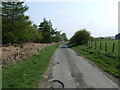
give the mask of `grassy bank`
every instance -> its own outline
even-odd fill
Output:
[[[118,78],[120,78],[120,71],[119,73],[120,66],[120,62],[117,60],[120,60],[120,57],[113,56],[115,55],[111,53],[109,53],[95,49],[88,48],[88,47],[84,45],[80,46],[77,46],[71,47],[73,45],[69,45],[69,47],[73,48],[72,49],[82,54],[86,57],[95,62],[97,66],[98,66],[107,72]]]
[[[34,55],[23,61],[19,60],[21,61],[15,64],[11,64],[6,67],[5,66],[2,70],[3,79],[2,80],[2,84],[3,88],[36,88],[38,84],[40,81],[41,79],[42,81],[42,76],[45,72],[50,62],[52,56],[56,49],[60,44],[61,43],[53,45],[52,46],[48,46],[42,49],[39,54],[35,55]]]
[[[118,43],[119,45],[120,41],[120,40],[95,40],[97,41],[94,40],[94,41],[88,43],[92,45],[90,45],[91,49],[96,49],[102,51],[102,52],[111,53],[115,56],[118,56],[118,51],[119,48],[120,49],[120,48],[117,47],[119,47]],[[113,42],[114,44],[114,53],[113,50]],[[100,44],[101,44],[101,45],[100,46]]]

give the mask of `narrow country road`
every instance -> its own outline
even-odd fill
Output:
[[[104,75],[100,70],[94,67],[90,64],[88,60],[85,60],[82,56],[75,54],[77,53],[72,50],[73,49],[68,48],[66,44],[64,44],[60,46],[56,51],[55,56],[54,54],[54,59],[52,68],[51,73],[52,75],[52,79],[56,79],[62,81],[64,84],[66,89],[67,88],[117,88],[118,86]],[[60,62],[59,63],[59,64],[56,63]]]

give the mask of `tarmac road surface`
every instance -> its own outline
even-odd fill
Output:
[[[97,68],[96,68],[92,65],[91,65],[90,61],[86,60],[83,56],[79,55],[74,51],[72,49],[68,48],[66,44],[64,44],[60,46],[56,51],[54,56],[54,60],[52,64],[52,68],[51,72],[52,76],[52,79],[57,80],[59,80],[64,83],[66,89],[67,88],[116,88],[119,86],[116,84],[111,80],[104,75],[103,72],[102,72]],[[56,86],[55,84],[54,87]]]

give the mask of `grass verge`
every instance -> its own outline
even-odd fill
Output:
[[[42,80],[42,76],[45,72],[50,62],[52,56],[56,49],[60,44],[61,43],[53,45],[52,46],[48,46],[42,49],[39,54],[35,55],[34,55],[23,61],[17,62],[19,63],[7,65],[7,67],[3,67],[2,70],[2,88],[36,88],[41,80]]]
[[[85,46],[86,45],[79,46],[67,45],[77,52],[82,54],[86,57],[95,62],[95,64],[101,68],[105,71],[111,74],[117,78],[120,78],[120,71],[119,73],[120,67],[120,61],[119,63],[120,57],[116,57],[111,54],[113,53],[106,53],[99,50],[91,49]]]

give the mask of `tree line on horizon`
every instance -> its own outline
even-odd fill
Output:
[[[72,37],[71,36],[70,43],[71,43],[75,45],[87,45],[88,43],[88,41],[92,41],[105,40],[110,40],[113,38],[109,37],[98,37],[96,38],[91,36],[90,32],[86,29],[81,29],[76,32],[75,33]],[[115,39],[118,40],[120,39],[120,33],[118,33],[117,35],[116,33]]]
[[[58,42],[62,41],[66,41],[67,39],[66,34],[64,33],[61,34],[61,31],[57,31],[59,30],[53,28],[52,25],[52,23],[49,19],[49,21],[44,18],[43,20],[44,21],[40,23],[39,28],[36,24],[32,23],[33,22],[29,20],[29,16],[28,16],[24,14],[29,8],[25,5],[24,4],[23,6],[24,2],[17,1],[19,2],[2,2],[2,6],[1,5],[0,7],[2,7],[2,40],[2,44],[13,43],[11,44],[16,43],[18,44],[30,42],[42,43],[40,42],[45,43]]]

